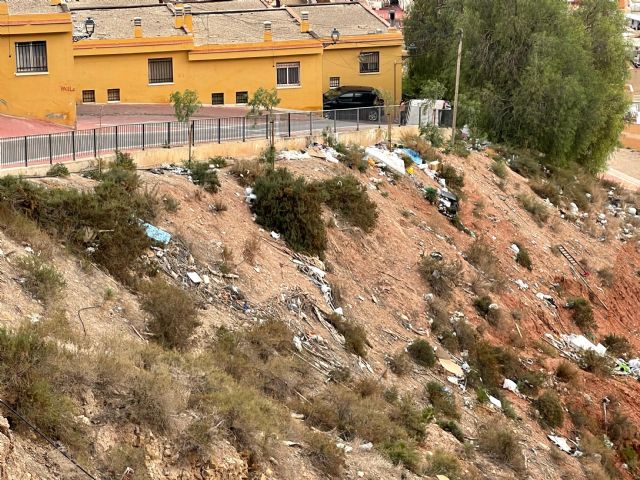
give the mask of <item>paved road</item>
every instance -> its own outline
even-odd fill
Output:
[[[617,149],[612,156],[609,163],[608,168],[604,175],[605,177],[621,183],[629,188],[636,189],[640,189],[640,152],[629,149]]]

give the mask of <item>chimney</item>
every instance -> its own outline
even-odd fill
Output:
[[[390,9],[389,12],[389,21],[390,27],[394,28],[395,26],[395,16],[396,14],[395,9]]]
[[[264,26],[263,41],[266,42],[271,42],[272,40],[272,24],[269,20],[264,22]]]
[[[142,22],[141,17],[135,17],[134,20],[134,37],[137,38],[142,38],[143,34],[142,29]]]
[[[310,31],[309,16],[309,12],[305,11],[302,11],[301,14],[300,33],[307,33]]]
[[[175,28],[179,29],[183,27],[184,23],[183,9],[180,7],[176,6],[175,9]]]
[[[193,26],[192,9],[191,5],[185,5],[184,8],[184,20],[183,22],[185,30],[189,33],[193,33]]]

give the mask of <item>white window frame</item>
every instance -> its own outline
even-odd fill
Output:
[[[278,88],[295,88],[301,86],[301,73],[300,62],[289,62],[285,63],[276,63],[276,83]],[[286,78],[286,83],[279,83],[279,76],[280,70],[284,70]],[[295,70],[293,69],[297,69],[297,82],[291,82],[291,70]]]
[[[340,77],[336,76],[334,77],[329,77],[329,88],[333,89],[341,87],[340,86]],[[336,83],[337,81],[337,85]]]

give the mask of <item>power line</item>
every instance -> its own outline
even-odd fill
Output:
[[[53,447],[75,466],[78,469],[82,472],[89,478],[93,480],[100,480],[91,474],[74,459],[65,452],[59,445],[46,435],[37,427],[21,414],[15,410],[8,404],[4,400],[0,398],[0,404],[6,407],[9,411],[20,419],[42,438]]]

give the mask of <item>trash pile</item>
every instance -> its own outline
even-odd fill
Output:
[[[583,335],[575,334],[562,334],[558,337],[550,333],[546,333],[544,336],[546,341],[557,349],[566,357],[578,361],[581,357],[581,353],[587,350],[591,350],[603,357],[606,353],[607,349],[600,343],[596,345],[594,344]]]
[[[310,279],[312,283],[319,287],[324,297],[327,304],[334,313],[337,310],[330,285],[325,279],[326,274],[324,262],[314,257],[309,257],[295,252],[292,259],[292,262],[297,265],[298,270],[305,274]]]

